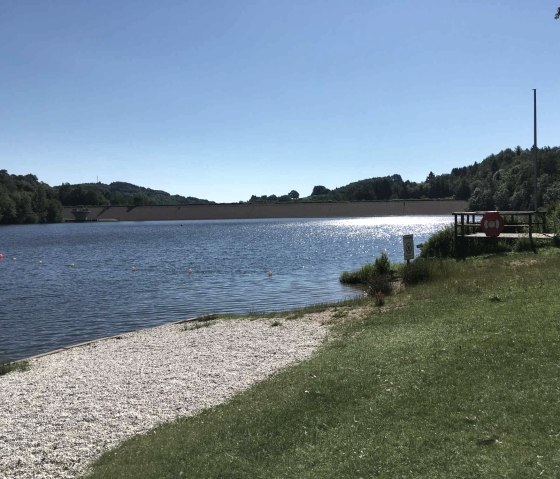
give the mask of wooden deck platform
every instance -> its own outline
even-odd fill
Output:
[[[496,238],[519,239],[525,238],[530,239],[529,233],[502,233]],[[541,233],[532,233],[532,239],[551,239],[555,236],[553,234]],[[463,235],[464,237],[471,238],[490,238],[485,233],[479,232],[475,232],[477,233],[472,233]]]
[[[454,217],[454,239],[455,249],[457,257],[461,257],[465,253],[468,248],[468,240],[482,241],[489,240],[497,241],[501,239],[521,240],[526,238],[530,242],[532,249],[536,252],[536,246],[533,240],[553,240],[555,236],[553,233],[547,233],[545,212],[535,211],[501,211],[497,212],[473,211],[462,211],[452,213]],[[489,236],[482,231],[482,221],[487,214],[495,215],[497,213],[501,217],[502,227],[499,234]]]

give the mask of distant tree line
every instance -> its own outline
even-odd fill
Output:
[[[331,190],[322,185],[315,186],[308,197],[301,198],[297,195],[286,195],[279,198],[274,195],[266,196],[252,196],[249,202],[304,201],[382,201],[402,199],[446,199],[467,200],[471,210],[520,210],[533,208],[534,202],[534,174],[533,151],[518,146],[514,149],[506,149],[470,166],[455,168],[449,173],[436,175],[431,171],[423,182],[404,181],[399,174],[362,180]],[[542,206],[552,205],[560,201],[560,147],[538,149],[538,204]]]
[[[287,202],[291,202],[299,199],[299,194],[296,190],[292,190],[287,194],[279,196],[273,194],[268,196],[266,195],[259,196],[253,195],[251,197],[248,201],[250,203],[275,203],[279,202],[282,203]]]
[[[60,200],[64,206],[86,205],[91,206],[127,206],[168,205],[205,204],[211,203],[210,201],[193,197],[184,197],[180,195],[172,195],[164,191],[156,190],[139,186],[124,182],[114,182],[108,185],[101,183],[90,183],[74,185],[65,183],[55,188],[58,192]]]
[[[300,198],[300,194],[295,190],[280,196],[273,195],[252,196],[248,201],[252,203],[266,203],[308,201],[355,201],[425,199],[448,199],[467,200],[471,210],[523,210],[532,209],[534,204],[534,151],[518,146],[514,149],[508,148],[481,161],[465,167],[455,168],[449,173],[437,175],[431,171],[423,182],[404,180],[398,174],[361,180],[332,190],[322,185],[315,186],[308,197]],[[185,197],[121,182],[114,182],[109,185],[98,183],[71,185],[67,183],[55,188],[41,182],[33,175],[18,176],[8,174],[7,170],[0,170],[0,224],[61,222],[63,206],[173,205],[208,204],[213,202],[192,197]],[[537,204],[545,207],[560,204],[560,147],[546,147],[538,150],[537,193]]]
[[[116,182],[106,185],[101,183],[72,185],[67,183],[57,187],[52,187],[45,183],[39,181],[35,175],[11,175],[5,170],[0,170],[0,224],[49,223],[62,221],[63,206],[106,206],[132,205],[136,206],[147,205],[183,205],[199,203],[211,203],[197,198],[170,194],[166,192],[142,187],[122,182]]]

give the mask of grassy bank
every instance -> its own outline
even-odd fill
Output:
[[[371,307],[361,320],[345,321],[343,313],[331,336],[336,336],[310,360],[289,369],[239,395],[226,404],[161,427],[148,434],[133,439],[99,459],[92,478],[258,477],[333,478],[377,477],[382,478],[439,478],[560,477],[560,256],[556,250],[535,254],[523,254],[438,263],[436,278],[430,283],[407,289],[388,301],[385,309]]]

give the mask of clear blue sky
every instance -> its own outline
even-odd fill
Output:
[[[395,174],[414,181],[424,180],[430,171],[438,174],[479,161],[508,147],[533,145],[533,87],[538,90],[539,145],[560,145],[560,21],[553,18],[560,1],[508,0],[234,0],[110,0],[2,0],[0,8],[0,167],[14,174],[32,173],[48,184],[125,181],[155,189],[222,202],[248,200],[252,194],[285,194],[294,189],[306,197],[317,184],[332,188],[365,178]]]

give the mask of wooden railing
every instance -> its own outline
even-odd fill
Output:
[[[533,239],[549,239],[555,235],[546,232],[546,217],[544,212],[532,211],[498,211],[499,215],[503,218],[504,222],[503,231],[498,235],[493,237],[489,236],[482,231],[481,224],[483,217],[489,212],[485,211],[465,211],[461,212],[453,212],[454,220],[454,234],[455,246],[462,238],[504,238],[515,239],[528,238],[534,248]]]

